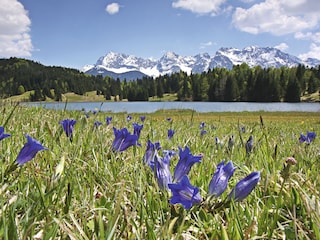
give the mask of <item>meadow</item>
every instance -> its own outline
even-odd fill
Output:
[[[108,112],[86,113],[79,111],[50,110],[6,104],[1,105],[0,125],[11,136],[0,140],[1,171],[0,202],[0,239],[7,239],[320,239],[320,208],[318,171],[320,167],[320,113],[269,113],[265,112],[249,113],[203,113],[175,110],[144,114],[130,114],[132,119],[128,120],[128,113],[112,113]],[[160,188],[154,173],[143,161],[148,140],[161,143],[160,156],[163,150],[172,150],[179,153],[179,146],[183,149],[187,146],[192,154],[202,156],[201,162],[193,165],[188,175],[191,185],[198,187],[202,200],[200,204],[194,204],[189,210],[180,204],[170,204],[172,191]],[[226,191],[216,198],[208,196],[208,186],[218,164],[223,160],[227,162],[231,160],[236,169],[228,184]],[[142,146],[132,146],[120,152],[112,150],[112,145],[115,138],[113,128],[120,129],[126,128],[133,133],[133,122],[143,125],[138,142]],[[260,171],[260,181],[250,194],[241,201],[233,201],[223,204],[228,195],[238,182],[253,171]],[[31,160],[17,167],[16,161],[20,151],[26,142],[26,133],[49,149],[40,151]],[[71,140],[66,135],[60,122],[65,119],[76,119]],[[300,135],[308,132],[314,132],[318,135],[311,143],[299,142]],[[254,136],[253,147],[251,153],[246,153],[245,144],[250,135]],[[172,174],[179,159],[179,154],[171,158],[170,167]],[[234,145],[230,148],[227,140],[234,135]],[[170,140],[167,135],[169,128],[175,132]],[[286,160],[292,156],[297,162],[292,164]],[[105,118],[112,117],[111,123],[107,126]],[[142,123],[140,115],[146,116]]]

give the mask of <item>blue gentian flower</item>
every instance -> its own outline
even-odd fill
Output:
[[[23,165],[24,164],[34,158],[38,151],[44,150],[48,150],[48,148],[44,147],[41,143],[36,140],[32,138],[28,135],[26,133],[27,142],[20,151],[17,157],[16,161],[19,166]]]
[[[253,137],[251,134],[245,145],[246,151],[247,154],[251,153],[251,152],[253,148]]]
[[[172,118],[169,117],[165,119],[168,121],[169,122],[173,121],[172,120]]]
[[[209,195],[212,195],[216,197],[220,196],[226,189],[230,178],[233,174],[236,168],[233,165],[232,161],[229,161],[225,166],[223,161],[217,165],[217,168],[210,182],[208,191]]]
[[[160,143],[159,142],[155,142],[154,145],[149,139],[147,142],[147,146],[146,151],[143,157],[143,161],[146,165],[150,166],[153,171],[154,169],[154,157],[157,151],[161,149]]]
[[[0,141],[6,138],[12,136],[9,134],[4,133],[4,127],[0,126]]]
[[[168,189],[168,184],[171,183],[172,183],[172,176],[170,170],[170,162],[171,156],[170,158],[169,154],[165,155],[163,158],[158,155],[156,151],[156,153],[154,159],[154,161],[155,173],[158,185],[162,190]]]
[[[205,127],[205,123],[203,122],[201,122],[199,128],[202,129]]]
[[[164,155],[169,155],[170,157],[170,158],[176,155],[177,153],[173,150],[164,150],[162,151]]]
[[[208,133],[207,132],[207,131],[203,129],[201,129],[200,134],[202,136]]]
[[[128,128],[124,128],[120,130],[119,130],[114,127],[113,127],[115,139],[114,140],[111,147],[114,151],[121,152],[132,146],[136,145],[140,145],[136,142],[138,141],[138,136],[134,134],[130,134],[130,132],[126,129]]]
[[[168,186],[172,193],[172,198],[171,196],[170,202],[171,204],[175,204],[179,203],[183,205],[185,209],[190,209],[193,205],[201,203],[201,197],[198,188],[191,185],[189,180],[187,176],[185,174],[178,183],[169,183]]]
[[[174,182],[179,182],[185,174],[187,176],[190,171],[192,166],[196,163],[201,162],[202,156],[195,156],[190,153],[190,149],[186,146],[184,150],[181,150],[183,149],[179,147],[179,160],[175,168],[174,173]]]
[[[75,123],[76,125],[76,120],[72,119],[67,119],[60,121],[60,123],[63,127],[64,131],[65,132],[67,137],[72,141],[72,135],[74,128]]]
[[[305,143],[309,144],[315,139],[316,135],[316,133],[314,132],[308,132],[308,130],[306,136],[302,134],[300,135],[299,140],[300,143],[307,142]]]
[[[133,125],[134,130],[134,134],[138,136],[139,139],[141,131],[143,129],[143,125],[144,124],[140,125],[139,124],[134,122],[132,125]]]
[[[131,115],[127,115],[127,122],[131,121],[132,117]]]
[[[255,187],[260,180],[260,172],[253,172],[251,173],[243,179],[239,181],[228,196],[228,198],[229,200],[234,199],[234,201],[241,201],[249,195]]]
[[[146,117],[144,116],[140,116],[140,119],[143,123],[145,121]]]
[[[106,117],[106,124],[109,125],[111,124],[112,118],[113,117]]]
[[[94,127],[97,128],[101,125],[102,125],[102,122],[98,121],[95,121],[94,123]]]
[[[175,131],[171,129],[169,129],[168,132],[167,137],[168,135],[168,139],[172,139],[173,135],[174,135]]]

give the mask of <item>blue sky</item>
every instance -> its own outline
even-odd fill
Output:
[[[0,0],[0,57],[9,57],[13,56],[28,58],[46,65],[64,66],[81,69],[85,64],[93,64],[102,56],[111,51],[133,55],[138,57],[159,59],[165,52],[171,51],[184,56],[190,56],[206,52],[212,56],[220,47],[233,47],[241,49],[253,45],[263,47],[276,47],[288,53],[303,58],[311,57],[320,59],[320,0],[314,0],[110,0]]]

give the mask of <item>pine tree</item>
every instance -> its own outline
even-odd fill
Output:
[[[300,102],[300,88],[299,83],[296,77],[294,77],[289,80],[286,91],[285,100],[287,102]]]

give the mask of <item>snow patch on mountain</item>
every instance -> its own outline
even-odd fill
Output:
[[[231,69],[235,65],[239,65],[246,62],[250,67],[259,66],[263,68],[284,66],[291,67],[301,64],[311,67],[320,65],[320,59],[310,59],[302,60],[295,56],[283,52],[277,48],[250,46],[241,50],[236,48],[220,48],[213,57],[207,53],[203,53],[192,56],[181,56],[171,51],[164,54],[159,60],[151,59],[145,59],[131,55],[120,53],[110,52],[98,59],[95,65],[87,65],[81,70],[84,72],[95,75],[99,74],[106,76],[119,77],[122,81],[125,77],[127,80],[131,80],[147,76],[156,77],[160,75],[170,74],[181,71],[188,73],[186,74],[196,73],[200,73],[216,67]]]

